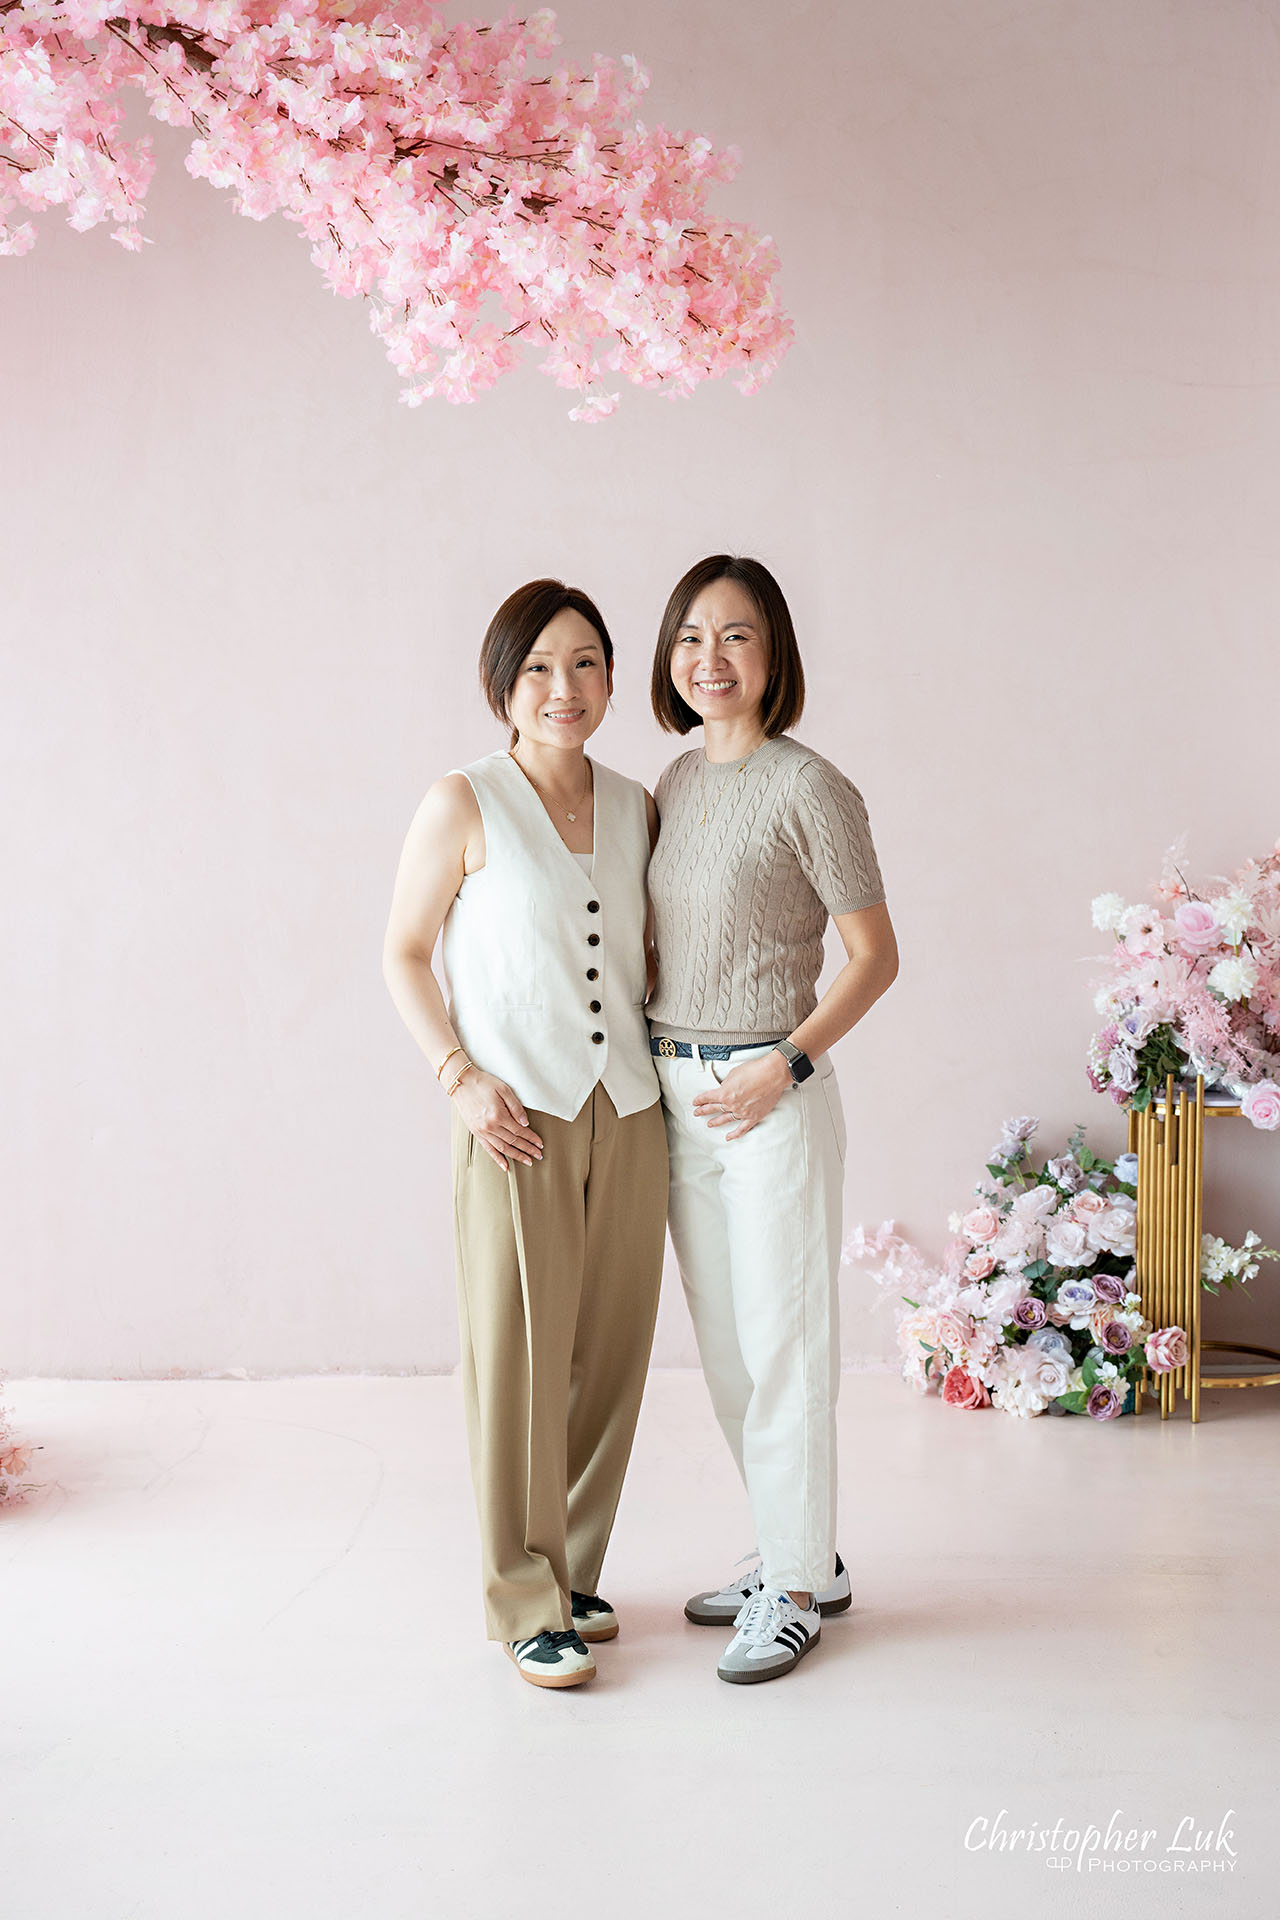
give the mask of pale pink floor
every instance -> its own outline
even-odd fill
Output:
[[[744,1690],[715,1679],[719,1635],[682,1621],[685,1593],[720,1579],[750,1543],[748,1519],[696,1374],[654,1375],[605,1585],[624,1622],[592,1686],[559,1695],[532,1690],[482,1637],[458,1384],[453,1378],[144,1383],[11,1383],[9,1396],[29,1437],[43,1439],[41,1496],[0,1519],[3,1590],[0,1908],[7,1920],[526,1920],[556,1917],[941,1916],[1226,1914],[1268,1920],[1280,1912],[1275,1781],[1278,1394],[1217,1395],[1203,1423],[1018,1421],[920,1402],[890,1374],[844,1378],[842,1548],[854,1571],[856,1605],[789,1680]],[[1049,1867],[1044,1855],[965,1849],[966,1829],[1005,1810],[1007,1828],[1121,1824],[1154,1831],[1141,1873]],[[1228,1808],[1235,1870],[1190,1873],[1167,1848],[1184,1814],[1215,1834]]]

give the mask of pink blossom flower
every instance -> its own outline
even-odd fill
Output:
[[[964,1261],[963,1272],[972,1281],[980,1281],[990,1276],[995,1270],[995,1262],[989,1251],[984,1249],[971,1252]]]
[[[1129,909],[1120,922],[1123,943],[1128,953],[1136,957],[1158,956],[1164,949],[1164,922],[1159,912],[1152,908],[1140,905]]]
[[[754,392],[786,353],[793,332],[773,287],[778,262],[772,244],[748,228],[712,216],[709,193],[733,175],[737,156],[701,137],[645,124],[636,116],[649,78],[633,59],[538,73],[556,43],[547,9],[479,25],[449,19],[433,0],[380,9],[334,0],[247,10],[233,0],[186,0],[179,9],[121,3],[110,10],[93,0],[0,7],[0,254],[25,252],[35,231],[14,215],[60,207],[76,232],[107,222],[121,245],[134,251],[153,163],[148,141],[129,133],[124,110],[139,92],[156,120],[191,133],[187,170],[234,194],[238,211],[255,220],[280,214],[310,241],[312,259],[337,294],[364,299],[411,406],[432,396],[469,402],[517,364],[525,341],[542,343],[542,371],[579,397],[572,416],[590,423],[612,410],[618,378],[677,396],[726,373]]]

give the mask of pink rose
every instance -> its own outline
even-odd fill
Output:
[[[1107,1208],[1108,1203],[1101,1194],[1091,1190],[1079,1194],[1072,1203],[1069,1211],[1072,1218],[1087,1224],[1089,1216],[1099,1214]]]
[[[961,1221],[961,1228],[971,1241],[978,1243],[989,1241],[995,1236],[1000,1224],[999,1216],[993,1207],[985,1205],[972,1209]]]
[[[1212,906],[1200,901],[1187,901],[1177,907],[1173,917],[1178,940],[1184,951],[1198,955],[1220,945],[1222,936]]]
[[[990,1404],[990,1396],[985,1386],[959,1367],[954,1367],[948,1372],[942,1386],[942,1398],[946,1404],[969,1410],[985,1407]]]
[[[939,1344],[954,1354],[964,1348],[973,1329],[973,1322],[969,1317],[948,1309],[939,1315],[936,1324]]]
[[[1145,1346],[1147,1364],[1153,1372],[1161,1373],[1171,1371],[1185,1364],[1188,1358],[1188,1343],[1184,1330],[1177,1326],[1170,1326],[1151,1333],[1146,1339]]]
[[[1270,1132],[1280,1126],[1280,1087],[1268,1080],[1256,1083],[1247,1090],[1241,1102],[1242,1113],[1254,1126]]]
[[[990,1253],[984,1249],[970,1253],[964,1262],[963,1269],[965,1276],[973,1281],[980,1281],[990,1276],[995,1271],[995,1263]]]

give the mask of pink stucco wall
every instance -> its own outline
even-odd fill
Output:
[[[1280,45],[1263,9],[1229,0],[815,4],[784,14],[750,0],[564,0],[571,45],[635,51],[654,68],[651,114],[743,145],[744,173],[723,201],[776,235],[800,340],[773,387],[752,401],[714,389],[681,406],[636,394],[609,426],[570,427],[562,394],[528,371],[473,408],[405,410],[359,307],[330,298],[289,229],[234,219],[228,200],[188,179],[166,131],[143,256],[51,226],[30,258],[0,263],[4,447],[0,664],[5,1305],[0,1363],[18,1373],[448,1367],[455,1356],[444,1102],[395,1018],[378,973],[382,923],[402,831],[427,782],[497,743],[474,687],[473,656],[492,605],[524,577],[556,571],[597,593],[620,643],[616,712],[596,742],[601,758],[651,780],[671,749],[646,714],[647,660],[665,591],[691,558],[722,546],[761,554],[793,597],[813,688],[802,736],[846,768],[866,792],[904,953],[900,983],[839,1055],[850,1125],[849,1218],[895,1217],[936,1244],[1006,1111],[1093,1122],[1114,1147],[1119,1123],[1083,1082],[1093,893],[1142,890],[1169,839],[1188,828],[1197,866],[1217,872],[1275,840],[1280,481]],[[1216,1220],[1280,1237],[1279,1143],[1237,1133],[1215,1154]],[[851,1280],[845,1309],[849,1358],[888,1354],[890,1321]],[[1280,1279],[1218,1318],[1277,1334]],[[667,1297],[656,1358],[693,1358],[678,1298]]]

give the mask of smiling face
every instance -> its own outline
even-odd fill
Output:
[[[601,638],[589,621],[574,609],[562,608],[539,633],[519,669],[507,700],[509,719],[523,742],[545,746],[581,748],[603,720],[612,687],[611,668],[607,665]]]
[[[670,675],[675,690],[702,721],[731,720],[741,722],[757,717],[769,680],[770,662],[769,637],[762,618],[750,594],[736,581],[721,577],[703,588],[692,601],[679,628],[670,654]]]

